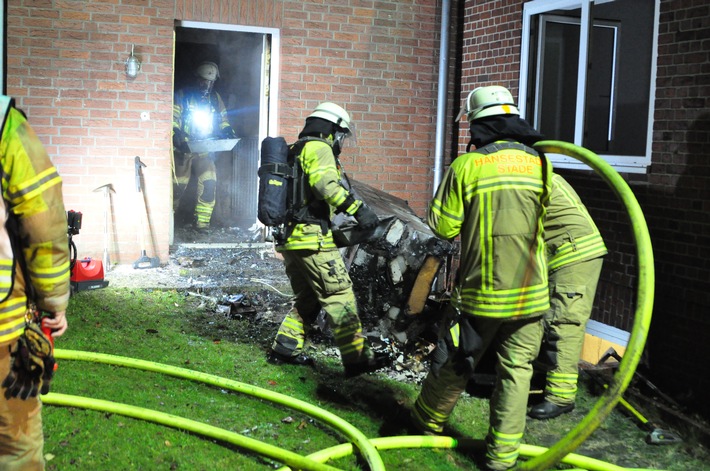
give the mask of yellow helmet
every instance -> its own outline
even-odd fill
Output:
[[[197,76],[203,79],[213,81],[214,83],[219,76],[219,70],[217,65],[214,62],[206,61],[200,64],[197,68],[195,72]]]
[[[470,92],[466,100],[465,105],[457,118],[457,122],[465,114],[469,122],[489,116],[509,114],[520,115],[519,111],[515,105],[512,95],[509,90],[502,86],[492,86],[479,87]]]
[[[351,120],[349,115],[343,108],[336,104],[331,102],[323,102],[317,106],[314,110],[307,118],[315,117],[323,119],[331,122],[351,132]]]

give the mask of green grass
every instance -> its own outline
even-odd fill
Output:
[[[111,354],[156,362],[210,374],[281,393],[334,413],[369,437],[403,434],[396,417],[414,402],[420,388],[416,385],[396,382],[379,373],[345,381],[339,359],[318,356],[316,368],[270,365],[264,356],[278,325],[252,318],[230,319],[215,313],[198,297],[188,296],[176,291],[152,291],[109,288],[77,293],[71,300],[69,312],[70,331],[57,341],[56,348]],[[91,362],[61,360],[51,391],[112,401],[163,412],[225,429],[303,455],[348,441],[340,432],[298,411],[247,395],[168,375]],[[185,431],[116,414],[46,404],[43,414],[49,470],[254,470],[279,468],[281,464],[230,444]],[[622,414],[613,414],[577,452],[625,467],[676,470],[709,470],[707,456],[685,445],[653,446],[644,444],[645,432]],[[471,453],[442,449],[382,450],[381,455],[387,470],[433,469],[440,470],[477,469]],[[549,422],[529,421],[525,442],[549,447],[580,420],[596,399],[583,392],[575,412]],[[452,428],[468,437],[482,439],[488,426],[488,400],[464,395],[453,413]],[[368,469],[351,455],[328,463],[343,470]]]

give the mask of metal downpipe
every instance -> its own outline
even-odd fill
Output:
[[[451,0],[442,0],[441,14],[439,72],[437,101],[434,170],[432,195],[434,194],[442,178],[443,172],[447,109],[448,75],[449,49],[449,35],[451,12]]]

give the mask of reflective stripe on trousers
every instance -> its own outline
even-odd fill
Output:
[[[321,309],[325,311],[328,324],[332,330],[344,364],[364,361],[372,357],[372,353],[366,344],[357,310],[357,306],[350,278],[339,251],[290,250],[281,252],[284,258],[284,265],[294,293],[294,307],[287,315],[280,327],[273,345],[273,350],[284,355],[295,356],[302,351],[306,331],[315,321]]]

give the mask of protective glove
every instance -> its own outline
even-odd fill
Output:
[[[183,153],[189,153],[189,148],[187,145],[187,135],[181,129],[177,128],[173,128],[173,145],[176,150]]]
[[[459,375],[469,377],[474,373],[474,360],[475,356],[483,347],[483,341],[479,334],[473,329],[468,316],[462,316],[459,321],[459,348],[453,358],[454,371]]]
[[[368,207],[363,203],[354,215],[355,219],[357,220],[358,224],[362,229],[367,230],[376,227],[379,222],[377,215]]]
[[[451,361],[455,373],[460,376],[470,377],[474,371],[474,358],[476,354],[483,346],[482,338],[473,329],[467,316],[462,315],[454,308],[448,307],[455,312],[444,317],[445,329],[440,335],[435,349],[431,356],[431,370],[435,377],[439,376],[441,368],[447,361]]]
[[[220,136],[221,139],[232,139],[236,138],[236,134],[234,130],[230,127],[229,127],[222,129]]]
[[[2,383],[2,388],[7,388],[5,395],[6,399],[15,398],[26,399],[30,397],[36,397],[38,393],[45,394],[49,392],[51,381],[54,374],[55,360],[53,356],[53,346],[51,341],[35,323],[27,323],[25,331],[16,344],[11,354],[11,368],[9,373]]]

